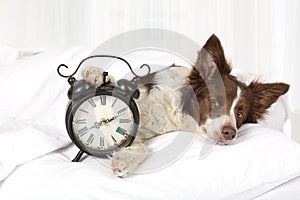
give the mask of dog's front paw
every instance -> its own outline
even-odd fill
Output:
[[[148,153],[147,147],[143,146],[131,146],[114,153],[112,160],[112,170],[115,175],[119,177],[126,177],[129,173],[133,172],[136,168],[146,157]]]
[[[82,76],[85,81],[90,84],[94,86],[98,86],[102,85],[104,80],[103,79],[103,69],[96,67],[86,67],[82,72]],[[114,78],[110,75],[108,75],[105,81],[108,82],[115,82]]]
[[[114,155],[112,161],[112,170],[115,175],[119,177],[126,177],[128,173],[133,171],[133,170],[136,166],[132,157],[129,152],[121,151],[114,153]]]

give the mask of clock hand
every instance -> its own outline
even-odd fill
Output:
[[[103,118],[101,119],[99,125],[100,123],[100,127],[102,124],[106,124],[114,120],[116,118],[114,117],[110,118],[107,119]]]
[[[110,122],[114,120],[115,118],[116,120],[116,116],[108,119],[107,118],[107,122]]]
[[[100,123],[96,122],[94,122],[100,124],[97,126],[101,126],[102,124],[106,124],[116,119],[122,115],[126,113],[122,113],[122,114],[117,115],[113,117],[107,119],[103,118],[100,119]]]
[[[89,128],[87,129],[89,130],[95,128],[95,125]]]
[[[122,114],[117,115],[111,118],[106,119],[105,122],[106,123],[108,123],[114,120],[115,119],[116,119],[122,115],[126,113],[122,113]]]
[[[92,127],[88,128],[88,130],[95,128],[99,129],[103,122],[101,121],[100,123],[96,122],[94,124]]]

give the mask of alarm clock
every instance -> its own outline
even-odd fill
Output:
[[[63,75],[60,71],[61,67],[68,68],[68,66],[64,64],[59,65],[57,69],[58,74],[62,77],[67,78],[70,85],[68,92],[69,101],[67,106],[65,120],[66,128],[69,136],[75,145],[80,149],[73,162],[78,162],[84,153],[98,157],[110,157],[116,151],[128,146],[132,143],[136,136],[139,124],[139,111],[134,99],[139,99],[140,93],[137,87],[137,83],[140,77],[132,69],[129,63],[121,57],[109,55],[92,55],[82,60],[74,72],[70,75]],[[106,81],[109,72],[103,72],[103,84],[97,87],[91,85],[83,80],[77,80],[73,77],[77,72],[80,67],[86,60],[100,57],[112,58],[122,60],[129,68],[132,73],[135,77],[130,81],[126,79],[121,79],[114,83]],[[144,63],[140,68],[146,67],[148,71],[146,75],[150,74],[150,66]]]
[[[98,87],[93,86],[83,80],[77,80],[71,76],[68,81],[71,86],[67,93],[70,100],[67,106],[65,121],[68,134],[72,141],[80,150],[76,157],[73,161],[79,161],[79,160],[83,153],[98,157],[104,157],[111,156],[112,153],[130,145],[135,138],[139,123],[139,113],[138,108],[134,100],[139,97],[139,91],[136,86],[135,81],[130,81],[123,78],[115,83],[105,82],[108,73],[104,71],[103,78],[103,84]]]

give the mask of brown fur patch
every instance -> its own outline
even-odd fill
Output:
[[[266,114],[267,113],[267,109],[282,95],[286,93],[289,89],[289,85],[284,83],[260,83],[257,81],[252,81],[248,87],[249,92],[250,106],[249,114],[247,118],[247,122],[252,123],[256,123],[258,120],[263,119],[265,113]]]

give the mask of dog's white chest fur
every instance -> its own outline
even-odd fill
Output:
[[[165,70],[157,72],[154,77],[154,81],[155,85],[150,91],[144,87],[140,88],[141,95],[137,102],[139,108],[140,114],[140,137],[149,138],[159,134],[163,134],[169,132],[179,130],[188,130],[193,131],[197,128],[197,124],[195,120],[191,117],[183,114],[182,109],[182,94],[180,89],[184,87],[187,83],[187,77],[190,71],[188,68],[180,67],[172,67]]]

